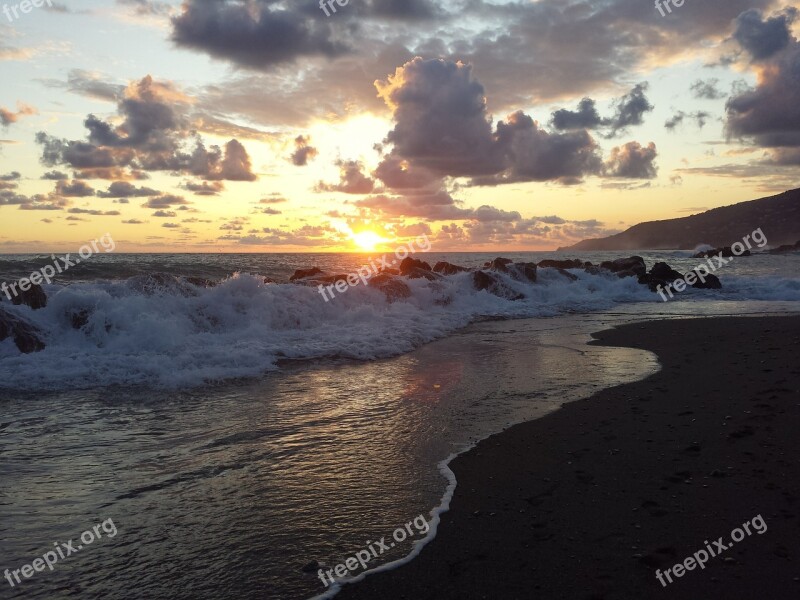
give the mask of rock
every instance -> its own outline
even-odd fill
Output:
[[[663,288],[677,280],[683,279],[683,275],[670,267],[667,263],[661,262],[657,262],[649,272],[639,277],[638,281],[640,284],[647,285],[651,291],[657,292],[660,285]]]
[[[637,276],[644,276],[647,272],[646,264],[643,258],[638,256],[632,256],[632,257],[602,262],[600,267],[615,273],[625,272],[628,271],[632,272]]]
[[[466,268],[446,262],[437,262],[433,269],[434,272],[447,276],[456,274],[462,272],[466,272],[470,270]]]
[[[309,269],[297,269],[290,279],[290,283],[300,279],[304,279],[312,277],[318,275],[323,274],[322,270],[316,267],[313,267]]]
[[[697,268],[690,272],[693,273],[697,279],[691,286],[698,289],[722,289],[722,285],[718,277],[712,274],[705,274],[704,271],[702,276],[705,281],[700,278]]]
[[[41,286],[36,284],[30,284],[30,288],[25,291],[21,290],[17,283],[15,289],[16,295],[8,288],[11,295],[11,301],[15,306],[24,305],[28,306],[34,310],[37,310],[46,307],[47,303],[47,298],[46,294]],[[8,298],[5,293],[0,293],[0,300],[4,301]]]
[[[732,247],[722,247],[714,249],[699,252],[693,255],[693,258],[709,258],[713,256],[721,255],[724,257],[733,257],[737,256],[732,250]],[[742,254],[738,255],[739,256],[751,256],[751,252],[749,250],[745,250]]]
[[[388,301],[392,303],[398,300],[411,297],[411,291],[406,283],[386,273],[382,273],[373,277],[368,281],[368,285],[383,292],[386,296]]]
[[[544,260],[539,262],[538,265],[541,268],[570,269],[585,267],[584,262],[577,259],[573,260]]]
[[[579,278],[577,276],[562,268],[558,268],[557,270],[560,274],[568,279],[573,282],[578,280]]]
[[[684,276],[683,275],[670,267],[667,263],[661,262],[657,262],[653,267],[649,273],[652,277],[670,282],[680,279]]]
[[[430,272],[432,271],[430,265],[426,262],[416,259],[407,256],[400,264],[400,275],[407,276],[416,271],[419,270]]]
[[[484,268],[489,269],[495,271],[506,273],[508,272],[508,266],[514,262],[510,259],[502,258],[498,257],[492,261],[484,264]]]
[[[596,265],[590,263],[584,266],[584,271],[589,274],[594,275],[601,275],[608,272]]]
[[[477,271],[473,273],[473,284],[476,290],[481,291],[485,290],[494,295],[511,300],[517,300],[525,298],[522,294],[517,293],[491,274],[484,271]]]
[[[787,253],[791,252],[800,251],[800,240],[796,244],[792,245],[782,245],[776,248],[769,250],[769,254],[774,255]]]
[[[515,263],[507,267],[510,275],[515,279],[521,281],[526,281],[534,283],[537,281],[537,265],[534,263]]]
[[[0,341],[4,340],[11,337],[19,350],[23,353],[27,354],[40,351],[45,348],[45,344],[42,340],[43,336],[42,332],[32,324],[25,320],[9,313],[0,307]]]
[[[81,329],[88,324],[90,313],[89,309],[72,309],[67,311],[67,316],[73,329]]]
[[[338,275],[326,276],[322,277],[308,278],[308,283],[312,284],[316,284],[320,283],[328,285],[335,284],[340,281],[343,281],[347,282],[348,274],[336,274]]]

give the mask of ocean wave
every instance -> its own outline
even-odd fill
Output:
[[[621,279],[612,274],[591,274],[578,269],[571,271],[577,280],[571,281],[556,269],[539,269],[537,283],[520,281],[500,272],[493,274],[522,299],[512,300],[474,289],[472,273],[461,273],[436,280],[404,279],[411,296],[390,302],[382,291],[360,284],[326,302],[316,287],[297,284],[275,284],[258,275],[236,274],[213,286],[173,275],[139,276],[119,281],[103,281],[48,287],[48,306],[37,311],[2,303],[4,309],[24,317],[43,332],[46,349],[22,356],[10,338],[0,343],[0,387],[21,390],[62,390],[114,385],[178,388],[259,375],[278,369],[281,360],[326,358],[377,359],[405,353],[477,320],[488,318],[519,318],[602,311],[623,303],[642,302],[661,303],[660,299],[632,277]],[[800,301],[800,280],[777,277],[731,277],[721,291],[691,290],[681,297],[693,301],[731,299]]]

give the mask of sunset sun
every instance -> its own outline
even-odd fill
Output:
[[[368,230],[352,234],[353,243],[361,249],[368,252],[374,251],[378,245],[385,241],[381,236],[374,232]]]

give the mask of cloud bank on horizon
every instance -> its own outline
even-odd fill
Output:
[[[0,65],[11,84],[0,92],[0,251],[33,251],[71,242],[115,221],[121,250],[350,250],[356,233],[368,230],[391,242],[425,231],[439,250],[545,249],[612,233],[639,221],[680,216],[700,204],[723,205],[798,186],[800,161],[800,43],[797,38],[798,7],[794,3],[763,0],[708,0],[687,4],[664,17],[645,0],[556,0],[489,2],[482,0],[355,0],[327,18],[316,0],[187,0],[179,2],[139,0],[61,2],[0,26]]]

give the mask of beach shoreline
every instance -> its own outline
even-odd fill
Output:
[[[657,353],[663,369],[645,380],[606,389],[537,420],[522,423],[484,440],[449,464],[459,481],[449,512],[443,514],[438,535],[412,563],[343,588],[337,598],[572,598],[709,597],[752,598],[768,594],[775,598],[796,598],[800,592],[799,529],[795,503],[800,499],[800,443],[795,439],[800,416],[800,369],[795,358],[800,345],[800,316],[788,317],[691,319],[635,323],[596,334],[593,344],[639,348]],[[762,515],[768,531],[748,537],[698,569],[687,571],[664,586],[655,575],[676,565],[756,515]]]

